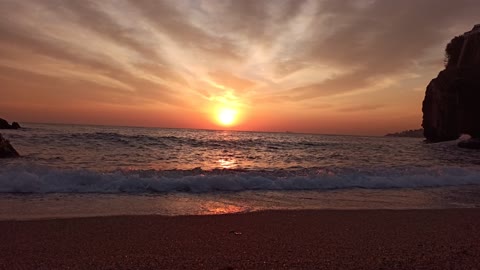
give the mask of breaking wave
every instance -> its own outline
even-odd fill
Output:
[[[170,170],[166,171],[150,170],[135,170],[126,171],[120,170],[104,173],[86,170],[63,170],[40,166],[14,165],[0,169],[0,193],[150,193],[186,192],[191,193],[226,192],[235,192],[253,190],[326,190],[360,188],[373,189],[412,188],[435,187],[469,185],[480,185],[480,170],[476,168],[445,167],[435,168],[421,168],[411,167],[407,168],[371,169],[336,169],[314,168],[291,170],[275,170],[271,171],[261,170],[203,170],[199,168],[191,170]]]

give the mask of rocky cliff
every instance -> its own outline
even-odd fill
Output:
[[[431,81],[427,88],[422,110],[423,112],[423,125],[425,138],[429,141],[434,142],[452,140],[456,139],[462,134],[468,134],[475,138],[480,138],[480,24],[475,26],[472,30],[454,38],[447,46],[446,51],[446,62],[445,69],[439,73],[438,77]]]

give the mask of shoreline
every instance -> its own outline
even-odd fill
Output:
[[[0,221],[0,269],[153,269],[354,269],[398,268],[403,269],[427,268],[472,269],[480,264],[480,208],[475,208],[459,209],[377,210],[280,210],[230,214],[194,216],[120,216],[8,221]]]
[[[201,214],[142,214],[114,214],[110,215],[106,214],[92,215],[41,216],[16,218],[0,218],[0,223],[5,222],[34,222],[57,221],[68,221],[90,219],[135,219],[136,217],[145,218],[190,218],[194,219],[202,217],[214,217],[253,215],[266,213],[267,214],[272,213],[276,214],[296,212],[301,214],[305,212],[326,212],[324,213],[335,212],[343,213],[352,212],[390,212],[431,211],[453,211],[457,210],[461,211],[478,210],[480,213],[480,207],[465,207],[436,208],[344,208],[321,208],[317,209],[313,208],[283,209],[271,209],[249,210],[234,212],[211,213]]]

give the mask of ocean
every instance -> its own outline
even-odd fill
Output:
[[[418,138],[400,138],[307,134],[126,127],[39,124],[24,124],[25,128],[18,130],[2,130],[3,136],[10,140],[23,158],[0,160],[0,219],[23,219],[146,214],[175,215],[195,215],[218,214],[277,209],[415,209],[468,208],[480,206],[480,151],[458,148],[455,141],[428,145]]]

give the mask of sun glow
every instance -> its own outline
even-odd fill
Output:
[[[236,122],[237,112],[236,110],[228,108],[223,108],[219,110],[217,114],[217,119],[218,123],[224,126],[228,126],[232,125]]]

